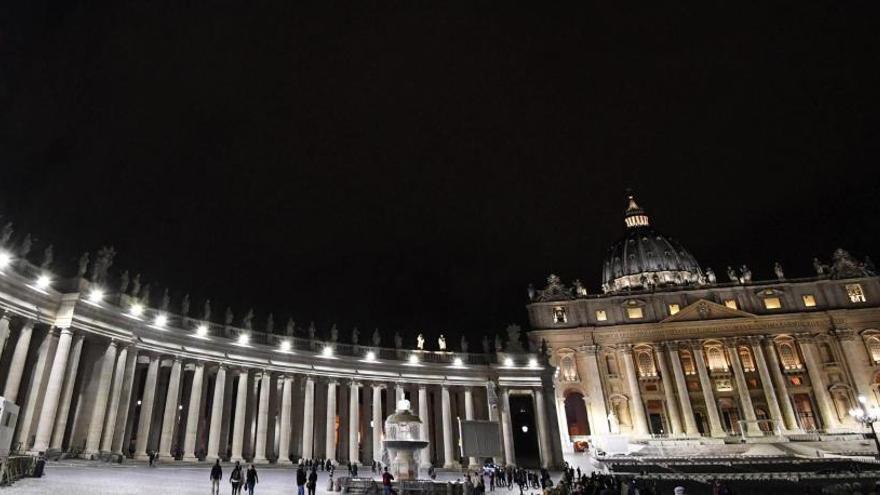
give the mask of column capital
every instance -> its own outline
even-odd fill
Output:
[[[803,333],[798,333],[794,334],[795,340],[800,344],[814,344],[816,341],[816,336],[810,333],[806,332],[801,332]]]
[[[358,388],[362,387],[362,383],[359,380],[353,379],[352,378],[349,382],[349,387],[352,388]]]
[[[588,355],[596,356],[599,350],[599,346],[594,344],[590,344],[588,345],[582,345],[576,347],[576,351],[581,352]]]
[[[380,390],[386,388],[386,387],[385,383],[379,382],[371,382],[370,385],[374,390],[378,389]]]
[[[767,336],[763,335],[751,335],[744,338],[749,342],[749,344],[753,346],[758,346],[767,339]]]
[[[633,345],[631,344],[620,344],[615,348],[625,354],[631,355],[633,352]]]
[[[847,328],[835,328],[832,330],[832,334],[837,337],[841,341],[845,341],[854,340],[858,334],[854,330]]]
[[[21,331],[26,331],[24,330],[30,331],[34,328],[35,324],[34,320],[30,318],[25,318],[21,328]]]

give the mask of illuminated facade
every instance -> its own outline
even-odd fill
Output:
[[[552,274],[544,290],[530,290],[529,318],[533,329],[529,338],[534,342],[546,341],[557,371],[554,378],[562,444],[567,452],[575,441],[617,433],[634,439],[667,438],[694,439],[711,443],[727,437],[740,437],[748,441],[775,436],[779,441],[861,431],[861,426],[848,415],[861,394],[872,408],[880,403],[880,284],[870,260],[858,261],[841,249],[835,252],[830,266],[814,259],[815,277],[787,279],[779,263],[774,265],[774,280],[754,281],[748,267],[727,268],[724,282],[717,280],[712,269],[701,269],[692,255],[677,242],[652,229],[648,215],[631,197],[625,214],[625,236],[610,248],[603,269],[603,294],[589,295],[577,280],[570,289]]]

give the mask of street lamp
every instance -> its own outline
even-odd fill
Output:
[[[858,396],[859,407],[850,409],[849,414],[854,420],[863,425],[867,426],[870,430],[877,448],[877,454],[880,458],[880,439],[878,439],[874,425],[874,423],[880,420],[880,409],[876,408],[872,408],[869,410],[867,406],[867,398],[863,395]]]

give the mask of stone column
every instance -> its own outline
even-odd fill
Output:
[[[605,396],[602,388],[601,375],[599,371],[598,354],[599,349],[597,345],[578,346],[577,357],[580,377],[585,384],[587,394],[585,398],[590,426],[594,435],[606,435],[610,434]]]
[[[450,394],[449,389],[447,385],[443,385],[441,389],[441,402],[442,420],[444,447],[444,468],[448,469],[455,467],[452,424]]]
[[[546,404],[542,388],[538,388],[534,390],[534,399],[536,407],[537,425],[538,431],[539,449],[541,466],[545,468],[550,468],[552,464],[552,451],[547,418]]]
[[[395,383],[395,399],[394,410],[398,409],[397,408],[397,403],[398,403],[405,398],[405,394],[403,386],[399,383]]]
[[[822,370],[822,366],[818,357],[814,337],[808,334],[797,334],[796,339],[801,348],[810,379],[813,392],[826,431],[840,428],[840,424],[836,415],[834,406],[823,376]]]
[[[728,341],[726,344],[726,348],[733,370],[738,394],[742,411],[747,422],[745,432],[747,436],[762,436],[763,434],[756,422],[757,419],[744,373],[736,345],[734,342]]]
[[[113,454],[119,455],[123,455],[129,451],[128,445],[129,440],[126,436],[126,428],[130,414],[131,396],[134,386],[134,381],[138,357],[138,352],[136,348],[131,345],[130,350],[127,356],[125,372],[123,378],[123,387],[120,396],[120,409],[116,419],[116,423],[114,437],[111,450]],[[126,452],[122,452],[124,444]]]
[[[782,372],[779,360],[773,340],[769,338],[764,338],[763,342],[767,357],[771,375],[776,388],[780,404],[786,424],[791,431],[800,431],[800,427],[790,398],[788,392],[786,379]]]
[[[173,362],[168,384],[160,442],[159,457],[162,460],[174,460],[172,448],[179,410],[179,392],[182,370],[182,363],[179,356],[175,356]]]
[[[10,321],[8,313],[3,313],[0,317],[0,354],[2,354],[6,343],[10,333],[9,327]]]
[[[419,384],[418,392],[419,406],[419,416],[422,422],[422,438],[429,442],[424,449],[420,450],[420,467],[424,469],[432,468],[430,451],[430,430],[429,411],[427,387],[425,384]]]
[[[465,420],[474,420],[474,406],[473,399],[472,388],[466,385],[464,388],[465,414]],[[469,457],[468,460],[469,466],[474,468],[479,466],[476,457]]]
[[[678,409],[676,402],[672,376],[670,374],[661,347],[658,345],[655,349],[655,358],[658,364],[664,391],[665,404],[668,415],[670,432],[674,435],[681,435],[683,431]]]
[[[193,462],[197,461],[196,444],[197,439],[200,415],[200,410],[204,377],[204,362],[196,362],[195,365],[188,406],[184,445],[184,451],[183,460]]]
[[[266,454],[266,449],[268,426],[268,422],[269,394],[271,386],[271,376],[268,372],[264,370],[261,377],[259,405],[257,422],[254,463],[269,463]]]
[[[749,340],[762,385],[763,390],[771,418],[774,422],[774,431],[778,433],[786,428],[768,368],[760,342],[760,337],[751,337]]]
[[[279,448],[277,464],[291,464],[290,455],[291,419],[292,409],[292,400],[293,378],[289,376],[284,376],[283,379],[281,417]]]
[[[239,373],[233,430],[231,462],[239,461],[244,462],[243,451],[247,407],[248,391],[248,369],[242,369]]]
[[[4,390],[3,397],[18,404],[18,393],[25,367],[28,352],[33,331],[34,323],[32,320],[26,320],[21,328],[11,361],[7,378]]]
[[[667,343],[668,354],[672,367],[679,399],[679,403],[684,421],[684,430],[686,435],[690,437],[699,436],[699,430],[696,424],[686,380],[682,367],[678,350],[678,345]]]
[[[360,421],[359,398],[359,393],[360,383],[353,381],[350,384],[349,424],[349,464],[359,464],[359,429]]]
[[[50,439],[55,420],[61,394],[63,381],[72,340],[72,333],[69,328],[65,328],[60,331],[60,336],[55,353],[39,421],[34,445],[31,450],[36,453],[48,451]]]
[[[66,431],[68,417],[74,389],[76,381],[78,367],[83,343],[84,340],[82,334],[78,334],[73,337],[72,346],[68,357],[62,394],[59,402],[49,450],[52,451],[61,451],[63,447],[64,436]]]
[[[648,436],[650,433],[648,426],[644,405],[641,396],[640,386],[633,360],[633,355],[632,346],[626,344],[619,355],[623,362],[626,376],[631,395],[631,404],[630,411],[633,421],[633,433],[637,436]]]
[[[509,401],[509,392],[507,388],[502,388],[501,393],[500,410],[503,444],[505,460],[505,464],[509,466],[516,466],[516,461],[514,447]]]
[[[714,394],[713,383],[708,374],[702,346],[701,342],[695,342],[692,349],[693,355],[697,369],[703,395],[707,411],[708,418],[710,426],[710,435],[714,437],[725,437],[726,433],[723,428],[721,423],[717,405]]]
[[[206,460],[210,462],[220,458],[219,449],[223,415],[223,406],[225,398],[226,372],[226,365],[221,362],[216,376],[215,381],[208,441],[207,456]]]
[[[116,430],[117,418],[120,406],[120,402],[127,362],[128,350],[129,346],[123,346],[119,352],[114,373],[113,381],[106,418],[100,449],[102,453],[112,453],[113,441],[114,435]]]
[[[568,426],[567,416],[565,410],[565,398],[560,394],[559,385],[556,385],[556,405],[557,421],[560,437],[561,447],[564,454],[573,454],[574,452],[573,443],[570,437]],[[589,427],[593,428],[592,423]]]
[[[303,406],[303,428],[302,459],[313,459],[314,433],[314,377],[310,375],[306,376]]]
[[[117,342],[111,341],[107,348],[102,361],[102,365],[93,409],[84,453],[88,456],[95,456],[99,453],[102,430],[106,414],[108,401],[113,373],[113,369],[116,359]]]
[[[869,359],[864,341],[853,330],[847,329],[836,329],[834,333],[837,337],[840,343],[846,358],[846,363],[849,367],[857,394],[866,397],[868,408],[877,407],[877,402],[875,396],[871,388],[872,372],[872,364]]]
[[[373,450],[373,461],[382,461],[382,431],[383,427],[382,408],[381,397],[382,385],[378,384],[372,384],[372,428]]]
[[[158,377],[160,362],[159,356],[151,356],[147,372],[141,404],[138,429],[136,439],[136,450],[135,459],[142,460],[148,459],[148,442],[150,434]]]
[[[337,436],[336,422],[337,416],[337,393],[336,389],[337,383],[331,380],[328,384],[327,391],[326,437],[325,459],[330,460],[335,466],[336,462],[335,454],[336,456]]]

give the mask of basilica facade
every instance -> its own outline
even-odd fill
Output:
[[[815,276],[789,279],[779,263],[772,265],[775,276],[770,280],[753,280],[749,267],[728,267],[718,277],[711,268],[702,268],[684,245],[654,229],[647,213],[630,197],[624,216],[624,236],[609,248],[603,267],[602,294],[590,294],[578,280],[568,286],[552,274],[543,290],[529,289],[530,340],[546,343],[553,368],[557,416],[562,447],[567,452],[601,436],[622,435],[635,442],[659,438],[704,442],[814,439],[862,431],[863,427],[849,415],[855,407],[876,408],[880,402],[880,284],[870,260],[860,261],[838,249],[828,264],[814,258]]]

